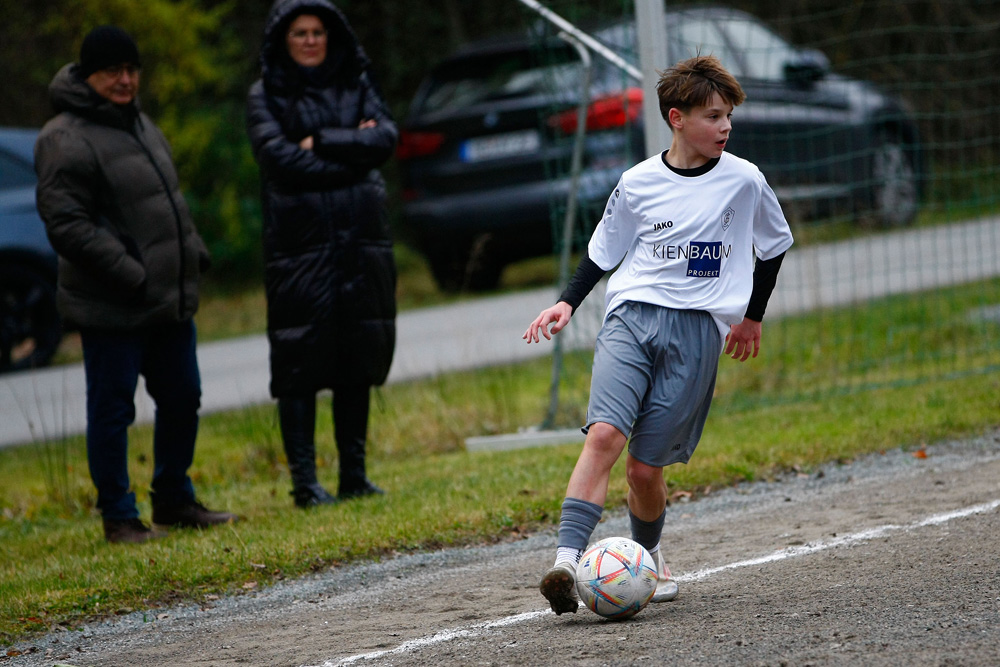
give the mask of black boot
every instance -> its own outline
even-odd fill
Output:
[[[332,495],[318,483],[308,485],[295,487],[291,493],[296,506],[303,509],[321,505],[334,504],[340,501],[338,498]]]
[[[370,387],[365,386],[334,389],[333,403],[335,437],[339,454],[340,479],[338,496],[341,500],[371,495],[381,495],[386,493],[366,477],[365,458],[366,437],[369,408]]]
[[[293,485],[292,495],[296,506],[302,508],[334,503],[338,500],[326,491],[318,482],[316,472],[315,443],[315,420],[316,414],[315,397],[278,398],[279,421],[282,437]]]

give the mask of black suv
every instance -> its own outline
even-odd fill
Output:
[[[531,35],[487,40],[469,45],[441,62],[422,82],[403,125],[398,152],[402,172],[403,224],[428,260],[436,280],[445,289],[488,289],[495,286],[506,263],[553,251],[554,221],[569,192],[569,169],[583,69],[575,49],[554,37]],[[888,226],[909,224],[916,218],[920,197],[922,159],[916,125],[900,101],[881,93],[873,84],[832,74],[827,57],[815,50],[794,48],[752,15],[719,6],[668,10],[665,30],[671,63],[696,54],[715,54],[740,81],[748,100],[735,111],[728,151],[758,164],[791,217],[815,218],[846,210],[857,219]],[[645,157],[642,123],[643,93],[638,84],[595,54],[587,111],[584,167],[579,192],[582,220],[591,230],[621,172]],[[630,62],[638,64],[634,21],[606,24],[590,34]]]
[[[57,256],[49,243],[35,204],[36,176],[33,167],[33,147],[38,130],[14,128],[0,128],[0,372],[46,366],[60,345],[62,333],[55,303]]]

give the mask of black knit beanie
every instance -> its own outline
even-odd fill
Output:
[[[78,74],[81,78],[85,79],[95,72],[111,66],[126,64],[140,65],[138,49],[133,39],[122,29],[114,26],[104,25],[95,28],[88,33],[82,42],[78,67]]]

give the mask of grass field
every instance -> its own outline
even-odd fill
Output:
[[[0,641],[9,644],[55,627],[74,628],[91,619],[137,609],[150,610],[178,601],[253,590],[280,580],[358,560],[455,545],[513,539],[554,525],[578,445],[472,455],[462,448],[466,436],[509,432],[540,421],[547,407],[550,361],[540,361],[385,387],[378,391],[373,407],[369,453],[371,477],[389,494],[307,512],[294,509],[273,406],[258,407],[204,417],[192,474],[201,499],[209,505],[238,512],[245,520],[209,531],[177,531],[161,541],[141,546],[104,544],[81,437],[0,451],[4,481],[0,494]],[[1000,283],[989,281],[931,295],[898,297],[868,306],[783,320],[767,325],[763,355],[745,365],[722,358],[718,393],[704,438],[690,465],[668,468],[667,482],[675,499],[793,471],[807,473],[818,465],[901,447],[918,452],[925,443],[987,431],[1000,425],[1000,374],[996,369],[996,323],[968,318],[968,313],[996,296]],[[131,430],[130,466],[144,519],[149,517],[148,485],[151,472],[151,429],[142,425]],[[321,481],[336,487],[336,457],[328,399],[322,397],[318,433]],[[567,379],[566,396],[585,402],[587,375],[579,371]],[[627,491],[621,469],[613,475],[608,506],[622,506]],[[576,352],[569,361],[578,368],[588,368],[589,355]]]
[[[104,544],[82,436],[0,451],[0,644],[7,645],[57,627],[73,629],[89,620],[132,610],[153,610],[181,600],[198,601],[257,589],[279,580],[356,561],[454,545],[509,540],[554,525],[578,445],[485,454],[468,454],[462,445],[467,436],[506,433],[541,422],[548,406],[551,362],[540,361],[384,387],[373,401],[369,453],[370,475],[389,494],[307,512],[293,509],[274,407],[257,407],[204,417],[192,474],[201,501],[239,513],[244,521],[209,531],[176,531],[164,540],[141,546]],[[768,322],[761,357],[743,365],[722,358],[715,402],[704,437],[690,465],[668,468],[666,480],[675,499],[696,497],[716,489],[794,471],[807,474],[818,465],[901,447],[919,453],[925,443],[987,431],[1000,426],[1000,318],[989,315],[1000,301],[1000,279],[924,294],[903,295],[868,304]],[[265,301],[260,288],[234,293],[208,289],[197,321],[202,342],[265,331]],[[440,294],[418,255],[400,246],[401,310],[470,297]],[[576,352],[566,357],[558,426],[578,425],[586,408],[590,355]],[[131,431],[130,469],[144,519],[148,520],[152,448],[150,427],[138,426]],[[317,433],[321,481],[335,489],[337,464],[328,397],[322,397]],[[501,290],[553,284],[556,264],[550,257],[510,266]],[[626,489],[621,469],[612,478],[608,506],[624,505]],[[70,335],[60,354],[60,361],[79,360],[78,346]]]

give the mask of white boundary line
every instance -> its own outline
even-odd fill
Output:
[[[867,541],[900,531],[906,532],[931,525],[936,525],[955,519],[987,512],[1000,507],[1000,499],[990,502],[936,515],[905,525],[896,525],[890,524],[835,538],[829,541],[787,548],[762,557],[732,563],[714,568],[710,568],[675,577],[678,583],[698,581],[728,570],[770,563],[860,542]]]
[[[904,525],[888,524],[817,543],[783,549],[761,557],[731,563],[717,567],[704,569],[676,577],[679,583],[699,581],[725,571],[775,562],[879,538],[897,532],[909,532],[924,527],[942,524],[952,520],[989,512],[1000,507],[1000,499],[989,502],[935,515]],[[493,630],[529,621],[552,612],[547,609],[510,616],[497,620],[444,631],[428,636],[404,642],[395,648],[349,656],[336,661],[328,661],[317,667],[337,667],[359,661],[406,653],[426,647],[461,638],[477,637]]]

